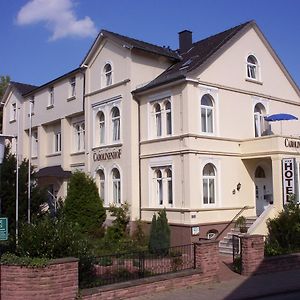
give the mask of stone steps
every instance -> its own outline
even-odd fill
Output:
[[[233,253],[232,236],[235,235],[242,236],[246,234],[244,233],[240,233],[239,229],[234,227],[227,233],[227,234],[219,243],[219,252],[222,254],[232,255]],[[247,231],[255,221],[256,219],[256,217],[248,217],[250,218],[246,218],[246,223]]]

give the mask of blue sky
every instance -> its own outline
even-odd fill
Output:
[[[193,30],[193,40],[195,41],[224,30],[249,20],[254,19],[285,65],[297,84],[300,85],[300,20],[299,16],[300,6],[300,1],[294,0],[194,0],[190,1],[174,0],[107,0],[0,0],[0,75],[10,75],[12,80],[32,84],[39,85],[51,80],[79,66],[92,43],[97,32],[103,28],[152,43],[169,46],[175,50],[178,46],[178,32],[184,29]]]

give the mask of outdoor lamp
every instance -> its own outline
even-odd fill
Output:
[[[238,183],[236,189],[237,187],[237,191],[240,191],[241,187],[241,183]]]

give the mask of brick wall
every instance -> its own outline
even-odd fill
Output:
[[[242,274],[244,275],[259,274],[275,272],[288,270],[293,269],[300,269],[300,253],[270,257],[264,257],[264,237],[260,235],[254,235],[250,236],[244,236],[241,241],[242,247]]]
[[[201,243],[195,244],[195,261],[196,269],[183,271],[176,273],[151,277],[124,283],[120,283],[108,286],[98,288],[86,289],[81,291],[81,296],[83,300],[106,299],[126,299],[132,297],[140,296],[149,294],[149,290],[152,293],[168,290],[174,288],[186,287],[201,283],[212,281],[216,279],[219,267],[219,255],[218,242],[212,242],[209,241]]]
[[[78,260],[73,258],[67,258],[63,259],[54,260],[47,266],[43,268],[32,268],[17,266],[1,265],[1,300],[39,300],[41,299],[45,300],[50,299],[60,300],[75,299],[78,291]]]

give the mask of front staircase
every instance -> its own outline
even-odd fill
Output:
[[[233,235],[237,235],[242,236],[246,234],[247,233],[240,233],[239,228],[235,228],[233,223],[233,227],[231,229],[227,234],[219,243],[219,252],[222,254],[232,255],[233,253],[232,237]],[[247,217],[246,220],[246,224],[247,230],[251,227],[254,222],[256,221],[257,217]]]

